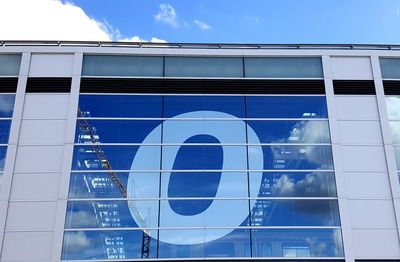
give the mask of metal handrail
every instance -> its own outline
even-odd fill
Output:
[[[135,48],[166,48],[189,49],[317,49],[340,50],[400,50],[400,44],[259,44],[221,43],[166,43],[144,42],[128,42],[106,41],[41,41],[33,40],[35,41],[9,40],[0,40],[0,47],[15,46],[23,47],[26,46],[44,46],[67,47],[112,47]]]

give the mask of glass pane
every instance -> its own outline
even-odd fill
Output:
[[[400,170],[400,147],[395,147],[394,149],[395,155],[397,166],[397,170]]]
[[[6,155],[7,151],[7,147],[5,146],[0,146],[0,171],[3,171],[5,166]]]
[[[162,118],[162,97],[149,95],[148,96],[140,95],[80,95],[79,102],[79,107],[86,117],[121,117],[144,118]]]
[[[70,231],[64,233],[64,237],[62,255],[62,260],[78,260],[107,259],[111,260],[120,259],[129,259],[142,258],[143,238],[144,231],[138,230],[120,231],[114,230],[112,231]],[[153,238],[150,238],[149,253],[149,258],[155,258],[157,255],[157,240]],[[158,231],[147,231],[148,235],[156,237]]]
[[[393,143],[396,144],[400,144],[400,122],[389,122],[391,130]],[[399,112],[400,114],[400,111]]]
[[[391,120],[400,120],[400,97],[386,97],[386,102],[388,114],[388,118]]]
[[[75,170],[108,170],[105,159],[108,161],[112,170],[160,170],[160,146],[103,146],[99,147],[87,146],[75,146],[74,151],[72,169]],[[104,158],[100,157],[99,154],[103,156]]]
[[[400,77],[400,59],[392,58],[380,58],[380,65],[382,73],[382,77],[388,79],[399,79]]]
[[[276,145],[272,146],[249,146],[249,168],[255,170],[259,170],[258,163],[255,159],[260,153],[261,147],[264,160],[264,169],[268,170],[273,169],[309,170],[315,169],[332,170],[333,166],[331,146],[322,146],[318,145],[308,146],[286,145]]]
[[[337,202],[336,200],[274,200],[261,199],[250,201],[252,211],[251,212],[251,218],[252,226],[340,226],[339,213]]]
[[[185,144],[194,143],[220,143],[224,144],[229,143],[246,143],[246,124],[242,121],[198,120],[168,120],[163,122],[163,143],[187,143]]]
[[[142,200],[134,200],[122,201],[109,200],[105,201],[68,201],[65,228],[109,228],[132,227],[138,227],[145,228],[158,226],[158,215],[159,205],[158,201]]]
[[[245,66],[246,77],[259,77],[282,78],[323,78],[322,63],[321,58],[317,57],[266,57],[248,58],[244,58]]]
[[[85,55],[83,61],[82,75],[91,76],[154,76],[163,77],[163,57],[139,56],[129,56],[107,55]]]
[[[262,143],[330,143],[330,137],[328,121],[259,121],[247,121],[247,123],[256,132],[257,138],[249,133],[248,140],[249,143],[258,143],[258,141]]]
[[[189,118],[243,118],[245,114],[244,97],[238,96],[164,96],[164,117]]]
[[[121,198],[124,196],[111,180],[108,172],[95,173],[91,172],[89,173],[72,173],[70,178],[69,197],[71,199],[100,198]],[[133,173],[120,172],[115,173],[127,191],[129,198],[144,198],[159,197],[159,185],[160,173],[152,173],[148,172],[138,173]]]
[[[161,121],[139,120],[134,121],[122,120],[87,120],[87,124],[91,127],[93,133],[96,139],[102,143],[150,143],[161,144]],[[85,123],[81,120],[77,120],[77,127],[75,141],[77,143],[90,143],[91,141],[90,136],[87,135],[87,129],[83,133],[80,124],[85,128]],[[153,133],[149,135],[152,131]]]
[[[250,196],[253,197],[336,197],[336,186],[334,173],[330,172],[320,172],[317,171],[313,172],[303,172],[285,173],[281,172],[277,173],[269,172],[252,172],[249,174],[250,186]]]
[[[14,106],[15,95],[11,94],[0,94],[0,118],[5,118],[5,117],[9,118],[12,117]]]
[[[196,200],[162,200],[160,204],[160,227],[230,227],[245,226],[249,225],[248,221],[249,213],[249,200],[221,200],[217,199],[211,200],[206,200],[198,199]]]
[[[294,256],[303,257],[301,256],[322,257],[343,257],[344,255],[340,229],[251,229],[252,243],[252,253],[254,257],[272,256],[273,257]],[[289,252],[289,250],[294,248],[300,251],[297,252]],[[267,252],[263,249],[267,246],[271,246],[275,248],[269,249],[267,247]]]
[[[243,229],[209,229],[205,230],[201,229],[190,229],[186,230],[160,230],[159,235],[159,258],[184,258],[217,257],[250,257],[250,234],[249,230]]]
[[[164,197],[176,198],[195,197],[248,197],[247,172],[172,172],[170,173],[162,173],[161,178],[161,196]]]
[[[165,76],[168,77],[243,77],[243,63],[242,58],[227,57],[223,58],[217,57],[165,57]]]
[[[162,146],[162,169],[165,170],[247,170],[247,160],[246,147],[244,146],[196,145],[184,145],[180,146]]]
[[[22,55],[16,54],[1,54],[0,57],[0,75],[7,76],[15,76],[19,75],[21,56]],[[0,104],[1,106],[1,101]]]
[[[9,135],[11,124],[11,120],[0,120],[0,144],[6,144],[8,143]]]
[[[247,117],[250,118],[328,118],[326,103],[326,100],[324,96],[248,96],[246,99],[246,103]]]

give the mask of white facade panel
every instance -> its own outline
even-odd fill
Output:
[[[73,54],[32,54],[30,68],[29,72],[29,76],[36,77],[68,77],[72,76],[73,64],[73,58],[74,58]]]
[[[379,120],[379,115],[377,106],[376,97],[374,96],[349,96],[335,95],[336,106],[337,116],[338,120]]]
[[[344,80],[369,80],[373,79],[370,57],[331,57],[331,64],[333,79]]]
[[[338,121],[340,136],[341,144],[383,144],[381,129],[379,121]]]
[[[53,201],[57,200],[58,193],[59,189],[60,173],[35,173],[29,174],[14,174],[12,185],[10,200],[40,200]]]
[[[20,133],[19,144],[42,144],[46,145],[49,144],[56,145],[60,145],[64,144],[65,139],[66,125],[66,120],[22,120]]]
[[[28,118],[51,119],[66,119],[68,110],[69,94],[26,94],[25,99],[25,103],[24,107],[23,118]]]
[[[8,212],[7,222],[6,226],[6,230],[50,230],[54,229],[54,225],[55,219],[57,202],[10,202]]]
[[[385,154],[383,146],[342,146],[341,149],[342,154],[343,164],[344,171],[355,171],[378,172],[386,172],[387,168]]]
[[[354,227],[373,227],[377,228],[382,227],[391,227],[395,228],[396,224],[392,200],[348,200],[349,210],[350,210],[351,226]]]
[[[377,229],[373,230],[359,229],[353,229],[352,232],[354,250],[356,259],[395,259],[400,257],[400,246],[397,231],[396,229]]]
[[[365,172],[359,173],[345,172],[346,188],[347,196],[350,198],[391,198],[390,186],[389,181],[389,177],[388,173],[371,173]]]
[[[1,262],[12,261],[26,261],[24,262],[33,261],[42,261],[40,262],[50,261],[51,257],[52,247],[52,242],[53,232],[6,232],[4,236],[3,250],[1,258]]]
[[[63,146],[18,146],[15,166],[14,173],[28,173],[33,171],[40,172],[60,172],[62,167],[63,153]]]

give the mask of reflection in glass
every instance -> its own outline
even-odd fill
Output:
[[[162,118],[162,96],[144,95],[80,95],[79,100],[79,106],[85,117],[120,117],[143,118]]]
[[[138,120],[134,121],[122,120],[88,120],[87,122],[92,129],[93,133],[98,141],[102,143],[150,143],[161,144],[161,127],[159,127],[162,121],[154,121]],[[75,143],[91,143],[90,137],[82,133],[79,127],[79,121],[78,119],[76,128]],[[152,135],[150,139],[144,140],[152,131],[156,132],[157,134]]]
[[[294,172],[296,173],[284,172],[275,173],[273,172],[249,172],[250,196],[253,197],[336,197],[336,186],[334,174],[333,172],[316,172]],[[262,175],[261,184],[260,186],[259,179]]]
[[[392,140],[394,144],[400,144],[400,122],[389,122],[391,130],[392,136]],[[399,108],[399,112],[400,114],[400,110]],[[400,104],[399,105],[400,107]]]
[[[0,118],[3,118],[8,117],[6,118],[12,117],[12,112],[13,114],[15,95],[13,94],[0,94]]]
[[[400,97],[396,97],[390,96],[391,97],[386,97],[386,103],[387,107],[388,115],[389,120],[400,120]]]
[[[321,257],[340,257],[344,256],[340,229],[251,229],[252,241],[252,251],[253,257],[261,257],[266,255],[263,249],[268,242],[272,247],[271,257],[295,256],[302,257],[300,256]]]
[[[258,139],[262,143],[330,143],[330,137],[328,121],[247,121],[248,125],[254,129],[258,137],[248,136],[249,143],[257,143]]]
[[[111,182],[109,174],[106,172],[90,172],[86,173],[72,173],[70,180],[69,198],[72,199],[99,198],[122,198],[123,196],[113,182]],[[129,192],[132,192],[132,195],[128,195],[128,197],[141,198],[150,198],[159,196],[159,183],[160,173],[147,172],[137,173],[118,172],[116,174],[122,183]],[[131,188],[128,188],[128,177],[131,176],[133,181],[138,180],[145,180],[148,182],[139,186],[135,183],[130,184]]]
[[[275,145],[273,146],[262,146],[262,148],[264,159],[264,169],[283,169],[302,170],[319,169],[332,170],[333,168],[332,155],[331,146],[311,145],[313,146],[283,145]],[[248,147],[249,157],[249,168],[253,170],[257,163],[253,162],[253,156],[259,154],[260,147],[250,146]]]
[[[6,157],[7,147],[5,146],[0,146],[0,171],[4,171]]]
[[[130,230],[122,231],[114,230],[112,231],[69,231],[64,233],[64,237],[62,255],[62,260],[80,260],[107,259],[111,260],[120,259],[133,259],[142,257],[143,236],[144,232],[141,230]],[[149,257],[154,259],[157,255],[157,240],[151,237],[149,251]],[[157,231],[148,231],[149,235],[156,236]]]
[[[246,226],[248,225],[249,207],[249,200],[219,200],[221,199],[207,200],[198,199],[196,200],[162,200],[160,204],[160,227],[229,227]]]
[[[11,124],[11,120],[0,120],[0,144],[7,144],[8,142],[9,135]]]
[[[397,170],[400,170],[400,147],[394,147],[395,157],[397,165]]]
[[[140,200],[130,200],[126,201],[122,200],[121,201],[115,200],[109,200],[105,201],[72,201],[68,202],[66,220],[65,228],[104,228],[137,227],[158,227],[158,201]],[[135,222],[130,210],[135,210],[135,215],[141,216],[143,221],[142,226]]]
[[[248,118],[328,118],[325,96],[248,96],[246,99],[246,110]]]
[[[396,58],[380,58],[380,65],[382,73],[382,77],[388,79],[400,79],[400,59]]]
[[[251,218],[252,226],[340,226],[338,205],[336,200],[274,200],[260,199],[250,201],[252,209],[251,214]]]
[[[21,58],[21,54],[1,54],[0,57],[0,75],[5,76],[18,76],[19,74]],[[1,106],[1,102],[0,100],[0,104]]]
[[[139,151],[142,156],[146,156],[147,161],[145,163],[141,163],[141,170],[159,170],[160,166],[160,146],[102,146],[101,148],[104,154],[111,165],[113,170],[129,170],[133,169],[132,162],[135,156]],[[75,170],[103,170],[103,164],[91,146],[87,145],[88,146],[75,146],[74,151],[72,169]]]
[[[172,172],[171,174],[167,173],[161,173],[161,196],[164,197],[176,198],[193,197],[244,197],[248,196],[247,172]],[[223,183],[221,183],[221,178],[223,179]]]
[[[240,96],[204,96],[206,95],[198,96],[188,96],[185,95],[181,96],[164,96],[164,108],[163,106],[164,117],[174,117],[185,113],[197,111],[203,111],[203,114],[197,117],[198,119],[214,117],[206,112],[216,111],[231,115],[232,116],[227,118],[235,118],[233,117],[244,118],[245,116],[245,110],[244,97]]]

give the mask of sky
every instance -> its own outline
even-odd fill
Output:
[[[312,44],[364,44],[400,44],[400,0],[234,0],[0,0],[0,40],[76,40],[176,42],[244,43],[283,44],[287,43]]]

